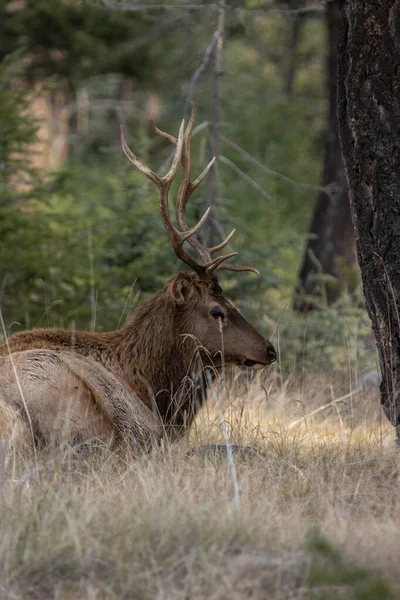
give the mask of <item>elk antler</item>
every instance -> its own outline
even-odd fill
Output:
[[[190,141],[194,125],[196,113],[194,103],[192,103],[190,119],[185,130],[183,120],[177,138],[159,129],[151,122],[156,133],[176,146],[176,149],[170,170],[164,177],[160,177],[145,165],[132,153],[127,144],[122,127],[121,131],[121,140],[123,150],[128,159],[156,185],[159,191],[159,202],[162,221],[170,237],[175,254],[184,262],[200,275],[204,277],[221,270],[242,271],[251,271],[259,274],[258,270],[247,266],[222,264],[227,260],[238,254],[233,252],[212,259],[212,255],[225,247],[229,242],[236,230],[233,230],[223,242],[211,248],[205,247],[195,236],[205,222],[210,212],[210,206],[206,211],[195,227],[189,228],[186,219],[186,206],[191,195],[208,173],[215,161],[215,156],[194,182],[190,181],[191,168]],[[168,208],[168,195],[171,184],[177,172],[180,163],[182,168],[182,179],[179,187],[176,208],[176,215],[181,231],[177,230],[170,220]],[[197,262],[182,246],[187,241],[199,255],[201,262]]]

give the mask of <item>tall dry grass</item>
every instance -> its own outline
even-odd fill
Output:
[[[212,402],[203,410],[187,438],[175,446],[165,446],[139,457],[117,455],[93,443],[90,448],[65,448],[53,456],[39,455],[37,465],[22,463],[18,457],[6,453],[3,458],[0,510],[0,598],[77,600],[140,599],[254,599],[355,598],[385,599],[400,596],[400,491],[400,460],[391,429],[379,412],[376,394],[362,389],[342,400],[325,380],[282,383],[272,377],[248,382],[237,379],[234,386],[219,388],[216,409]],[[233,469],[226,448],[209,444],[225,443],[227,434],[232,444]]]

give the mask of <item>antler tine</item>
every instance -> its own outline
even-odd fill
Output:
[[[212,255],[212,254],[221,250],[227,245],[235,233],[237,229],[233,229],[229,235],[219,244],[209,249],[210,254]]]
[[[202,181],[206,176],[214,164],[216,159],[214,156],[202,172],[191,185],[190,187],[191,193],[199,186]]]
[[[178,136],[175,153],[170,170],[162,179],[166,183],[170,184],[174,178],[181,162],[184,143],[184,128],[185,122],[182,120]]]
[[[162,178],[159,177],[137,158],[128,147],[122,126],[121,127],[121,141],[124,152],[130,161],[141,171],[145,174],[158,186],[160,185],[161,181],[168,183],[172,182],[178,169],[181,159],[184,140],[184,120],[182,120],[178,136],[177,138],[157,128],[151,120],[150,123],[157,134],[163,137],[175,145],[176,145],[176,149],[171,167],[168,173]]]
[[[191,167],[191,137],[195,123],[196,113],[195,103],[191,102],[191,111],[189,121],[185,132],[181,163],[182,167],[182,180],[178,192],[178,197],[176,205],[176,212],[177,220],[182,230],[189,230],[186,218],[186,209],[188,200],[208,171],[212,165],[209,165],[197,179],[194,183],[190,183]],[[211,256],[206,247],[202,245],[200,241],[195,236],[188,236],[187,241],[199,255],[203,263],[208,265],[211,260]],[[207,214],[210,212],[208,208]]]
[[[126,140],[122,125],[121,126],[121,142],[122,148],[125,154],[131,163],[135,166],[142,172],[160,188],[161,184],[161,179],[149,168],[139,159],[138,159],[130,149],[126,141]]]
[[[206,221],[209,215],[211,208],[212,207],[208,207],[204,214],[195,226],[182,232],[182,239],[185,241],[189,241],[189,237],[190,238],[199,231]]]
[[[247,271],[252,272],[258,275],[260,275],[260,273],[258,269],[249,266],[239,265],[223,265],[218,267],[212,272],[222,271],[220,270],[239,271]]]
[[[192,185],[190,181],[191,167],[191,137],[194,126],[196,115],[195,103],[191,102],[191,113],[184,137],[184,143],[182,153],[182,180],[178,192],[178,197],[176,205],[176,214],[178,222],[182,228],[188,229],[185,214],[187,202],[192,192]]]
[[[255,268],[243,265],[226,265],[222,264],[227,260],[237,255],[237,252],[233,252],[226,255],[219,257],[212,262],[212,264],[207,267],[206,272],[210,274],[215,273],[222,270],[237,271],[247,271],[252,272],[260,276],[260,272]]]
[[[217,269],[222,263],[238,254],[237,252],[231,252],[226,255],[218,257],[211,262],[212,263],[207,266],[206,272],[211,273],[217,270]]]
[[[174,136],[163,131],[157,127],[153,121],[154,120],[150,120],[149,122],[155,133],[162,137],[171,143],[171,144],[176,145],[177,143],[177,138]]]

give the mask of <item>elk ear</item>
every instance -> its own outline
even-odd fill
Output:
[[[171,293],[175,301],[178,305],[182,305],[186,303],[193,296],[194,292],[194,284],[191,278],[184,273],[179,273],[172,282],[171,287]]]

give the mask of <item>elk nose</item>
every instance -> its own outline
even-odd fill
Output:
[[[269,345],[267,350],[268,358],[271,364],[277,361],[277,355],[275,350],[273,346],[271,345]]]

